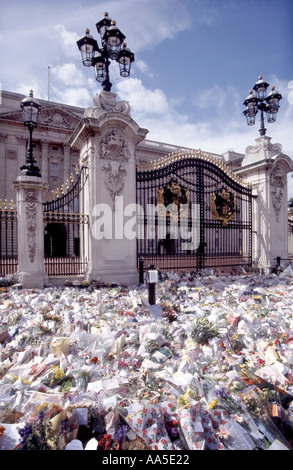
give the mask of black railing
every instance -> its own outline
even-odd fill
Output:
[[[83,276],[86,270],[87,266],[87,260],[80,257],[71,256],[73,257],[45,257],[44,263],[45,267],[45,271],[46,271],[49,277],[76,277]]]
[[[12,201],[9,205],[6,199],[3,203],[0,199],[0,276],[3,277],[7,275],[12,275],[17,272],[18,264],[18,251],[17,228],[17,214]]]

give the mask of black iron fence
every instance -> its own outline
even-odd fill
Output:
[[[15,274],[17,270],[18,254],[17,225],[17,212],[14,205],[12,200],[9,204],[6,199],[3,203],[0,199],[0,277],[3,277],[7,275],[11,275]]]
[[[44,235],[45,265],[45,270],[49,277],[81,276],[85,273],[87,266],[87,260],[85,242],[86,237],[84,232],[88,223],[88,215],[84,214],[83,200],[81,194],[87,179],[88,170],[85,166],[80,169],[76,169],[77,176],[75,180],[72,174],[71,183],[67,183],[67,192],[62,188],[51,193],[51,200],[44,203],[44,219],[45,231]]]

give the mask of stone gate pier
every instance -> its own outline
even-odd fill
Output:
[[[123,101],[117,102],[115,94],[103,90],[94,100],[94,106],[85,110],[84,116],[74,132],[70,142],[71,146],[80,151],[80,166],[86,165],[89,171],[87,181],[83,193],[85,211],[89,216],[88,232],[84,234],[86,238],[85,248],[89,262],[86,276],[89,281],[100,279],[104,282],[120,282],[129,284],[138,282],[138,273],[136,255],[137,250],[136,237],[125,236],[125,211],[131,211],[131,207],[135,208],[136,200],[136,173],[135,146],[145,138],[148,130],[140,128],[130,115],[130,108],[128,103]],[[127,213],[128,219],[132,213]]]
[[[281,144],[273,144],[270,137],[266,136],[262,136],[255,140],[256,144],[247,147],[241,168],[234,172],[240,176],[252,185],[253,195],[253,202],[252,225],[253,229],[252,238],[252,246],[253,250],[252,257],[255,265],[267,271],[276,266],[278,257],[284,260],[288,260],[288,205],[287,174],[293,170],[293,163],[291,159],[283,153]]]

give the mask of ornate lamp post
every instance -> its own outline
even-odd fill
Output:
[[[102,83],[103,90],[110,92],[112,85],[109,76],[109,71],[110,59],[119,63],[120,71],[120,75],[127,78],[130,74],[131,64],[134,60],[134,54],[127,48],[127,44],[124,42],[125,36],[118,28],[115,21],[110,19],[107,12],[105,12],[103,17],[96,25],[97,30],[100,35],[102,48],[100,47],[95,39],[90,35],[90,31],[87,29],[84,36],[76,43],[81,52],[83,64],[88,67],[94,66],[95,70],[95,76],[97,81]]]
[[[264,123],[264,113],[266,113],[268,122],[271,123],[275,122],[279,108],[279,102],[282,98],[282,95],[276,91],[273,85],[271,91],[267,96],[267,89],[270,85],[264,81],[260,74],[259,79],[252,89],[250,90],[249,94],[243,103],[246,107],[245,111],[242,113],[246,116],[248,125],[251,126],[255,124],[255,117],[259,110],[261,113],[261,123],[259,131],[261,136],[264,136],[266,133],[266,129]]]
[[[33,96],[33,91],[31,90],[28,98],[23,99],[20,105],[23,113],[23,117],[24,125],[28,128],[29,132],[29,139],[27,151],[26,164],[21,167],[22,175],[29,176],[34,176],[41,177],[40,170],[35,164],[36,162],[33,157],[32,136],[33,130],[37,127],[38,121],[38,117],[41,106],[37,100]]]

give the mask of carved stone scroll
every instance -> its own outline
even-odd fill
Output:
[[[277,223],[279,220],[279,215],[282,205],[283,195],[285,184],[285,175],[281,168],[277,165],[272,171],[270,178],[271,188],[272,204],[276,214]]]
[[[27,229],[28,250],[29,254],[29,260],[33,263],[35,258],[36,252],[36,233],[37,227],[36,218],[37,206],[36,208],[37,194],[33,189],[25,190],[26,211]]]

